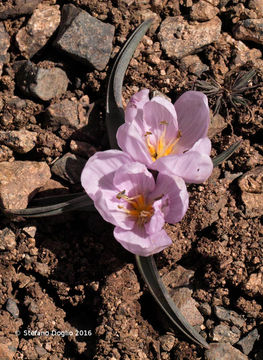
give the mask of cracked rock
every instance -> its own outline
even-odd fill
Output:
[[[98,70],[103,70],[109,61],[112,49],[112,43],[115,29],[113,25],[104,23],[88,14],[87,12],[80,9],[71,4],[67,4],[63,6],[61,24],[58,35],[54,43],[55,47],[64,52],[78,61],[91,66]]]
[[[18,44],[19,48],[21,52],[25,57],[30,58],[40,50],[47,42],[57,28],[60,22],[60,11],[58,5],[52,6],[45,4],[40,4],[34,11],[26,26],[19,30],[16,36],[16,40]]]
[[[158,36],[162,47],[166,53],[169,58],[176,59],[180,59],[188,55],[192,54],[201,49],[205,46],[213,42],[217,41],[220,35],[221,31],[221,20],[217,17],[213,18],[212,20],[200,23],[194,25],[190,25],[182,16],[177,16],[175,17],[168,17],[162,22]]]
[[[9,147],[15,151],[21,154],[25,154],[31,150],[35,147],[37,137],[37,133],[22,129],[21,130],[5,131],[0,131],[0,143],[1,143]]]
[[[233,30],[233,34],[236,39],[250,41],[263,45],[263,18],[259,19],[248,19],[240,21],[234,26]]]
[[[16,161],[12,162],[0,162],[0,205],[7,209],[21,209],[26,208],[29,200],[38,190],[42,186],[47,182],[51,175],[49,167],[46,163],[42,162],[24,161]]]

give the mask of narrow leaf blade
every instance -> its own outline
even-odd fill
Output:
[[[136,256],[136,260],[138,268],[152,295],[160,307],[174,325],[189,339],[198,345],[204,347],[208,349],[209,347],[208,343],[205,340],[188,322],[177,307],[168,293],[159,275],[153,256],[146,257]]]
[[[230,157],[239,147],[242,141],[241,139],[240,141],[236,142],[232,145],[226,150],[224,151],[220,154],[214,158],[212,159],[213,163],[214,168],[215,167],[219,166],[219,165]]]
[[[152,23],[153,19],[149,19],[144,22],[135,30],[131,36],[127,41],[122,49],[118,55],[113,66],[110,76],[107,90],[106,105],[106,125],[109,138],[110,145],[113,150],[118,148],[116,137],[116,133],[120,125],[124,124],[124,114],[122,102],[122,89],[124,76],[129,63],[133,55],[133,54],[142,38]]]

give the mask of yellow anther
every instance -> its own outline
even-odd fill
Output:
[[[146,132],[145,137],[146,135],[146,141],[147,147],[152,159],[152,161],[155,161],[160,158],[164,156],[166,156],[175,153],[176,149],[176,145],[179,140],[181,137],[181,131],[179,130],[176,138],[167,142],[166,137],[166,131],[168,123],[165,121],[163,121],[159,123],[165,126],[155,146],[152,144],[150,140],[148,135],[152,135],[151,134],[150,132]]]
[[[128,203],[128,207],[126,208],[118,204],[118,208],[123,211],[128,215],[134,218],[135,218],[135,220],[139,225],[143,225],[149,221],[152,216],[154,212],[152,205],[152,203],[146,203],[144,196],[140,194],[136,196],[132,197],[127,197],[129,196],[124,195],[125,191],[121,191],[123,192],[118,193],[116,197],[125,201]]]

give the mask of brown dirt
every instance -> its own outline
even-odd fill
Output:
[[[12,359],[135,359],[204,359],[204,351],[186,341],[181,335],[176,333],[175,343],[171,351],[164,351],[160,346],[160,336],[167,332],[157,308],[142,281],[136,268],[133,256],[121,248],[113,238],[111,226],[103,222],[99,215],[82,212],[44,219],[11,221],[2,215],[0,229],[10,228],[16,236],[16,245],[14,249],[0,252],[0,343],[7,339],[18,349]],[[262,86],[249,91],[245,95],[249,105],[236,110],[229,101],[223,103],[220,111],[227,123],[225,129],[212,138],[213,156],[221,152],[238,139],[244,139],[238,152],[216,170],[206,184],[189,186],[190,196],[190,207],[184,219],[178,224],[166,228],[174,244],[156,256],[158,266],[163,274],[173,271],[178,264],[195,271],[192,283],[195,300],[200,304],[207,302],[211,305],[220,305],[233,310],[244,316],[246,322],[241,331],[241,338],[256,326],[263,337],[262,283],[258,282],[258,289],[253,284],[253,274],[262,274],[263,261],[262,244],[263,229],[260,216],[247,216],[236,174],[244,173],[263,164],[262,131],[262,97],[263,91]],[[59,129],[47,127],[43,113],[47,104],[27,98],[23,107],[18,107],[7,100],[15,95],[24,98],[15,85],[14,74],[14,63],[22,59],[13,37],[30,16],[4,20],[4,25],[12,38],[10,50],[10,62],[5,65],[0,83],[0,98],[4,104],[1,113],[1,130],[18,130],[24,128],[38,133],[38,141],[35,149],[26,155],[10,154],[7,148],[3,159],[47,161],[48,165],[69,151],[70,140],[86,141],[97,150],[109,148],[104,124],[105,112],[105,96],[108,77],[113,61],[101,72],[88,69],[57,53],[48,45],[33,58],[35,63],[52,61],[58,64],[67,72],[71,82],[69,89],[63,98],[81,97],[87,94],[91,103],[95,101],[96,127],[92,126],[84,133],[63,126]],[[125,77],[123,97],[125,101],[141,87],[162,91],[174,101],[183,92],[192,88],[197,77],[180,66],[180,62],[170,60],[162,51],[156,34],[152,32],[143,38]],[[81,7],[92,15],[116,26],[113,53],[116,54],[129,35],[142,21],[146,10],[154,11],[162,19],[180,14],[187,17],[189,9],[175,1],[136,1],[128,7],[123,0],[78,0],[70,2]],[[198,54],[201,59],[209,68],[208,74],[222,83],[227,72],[235,69],[231,55],[231,45],[225,46],[223,37],[217,44],[211,44]],[[225,32],[231,33],[230,19],[234,12],[237,1],[230,1],[226,11],[219,12]],[[19,318],[15,319],[5,308],[8,297],[14,299],[20,311]],[[204,333],[208,336],[213,326],[219,322],[213,314],[205,317]],[[81,186],[62,182],[69,191],[79,191]],[[259,340],[250,355],[252,360],[261,347]],[[263,76],[258,73],[253,84],[262,84]],[[43,331],[38,335],[27,334],[27,329]],[[29,226],[36,228],[36,233],[30,234],[24,229]],[[159,60],[156,65],[151,59],[153,53],[157,54]],[[251,69],[252,64],[245,64],[241,70]],[[259,46],[250,42],[246,44],[251,48]],[[211,98],[210,103],[212,108],[216,100]],[[63,331],[73,332],[65,337]],[[62,1],[49,1],[61,5]]]

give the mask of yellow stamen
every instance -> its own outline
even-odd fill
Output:
[[[147,131],[145,135],[147,147],[152,159],[152,161],[155,161],[160,158],[164,156],[166,156],[175,153],[176,149],[176,145],[182,135],[180,130],[179,130],[176,138],[167,142],[166,137],[166,131],[168,123],[165,121],[163,121],[159,124],[164,125],[164,128],[159,139],[158,139],[155,146],[150,142],[149,135],[153,134]]]
[[[126,213],[130,216],[134,218],[138,225],[143,225],[149,221],[152,216],[154,212],[154,210],[152,206],[152,203],[146,203],[146,202],[143,195],[141,194],[138,195],[133,197],[129,197],[125,194],[125,190],[116,195],[117,199],[121,199],[127,202],[128,203],[128,207],[126,208],[118,204],[118,208]]]

